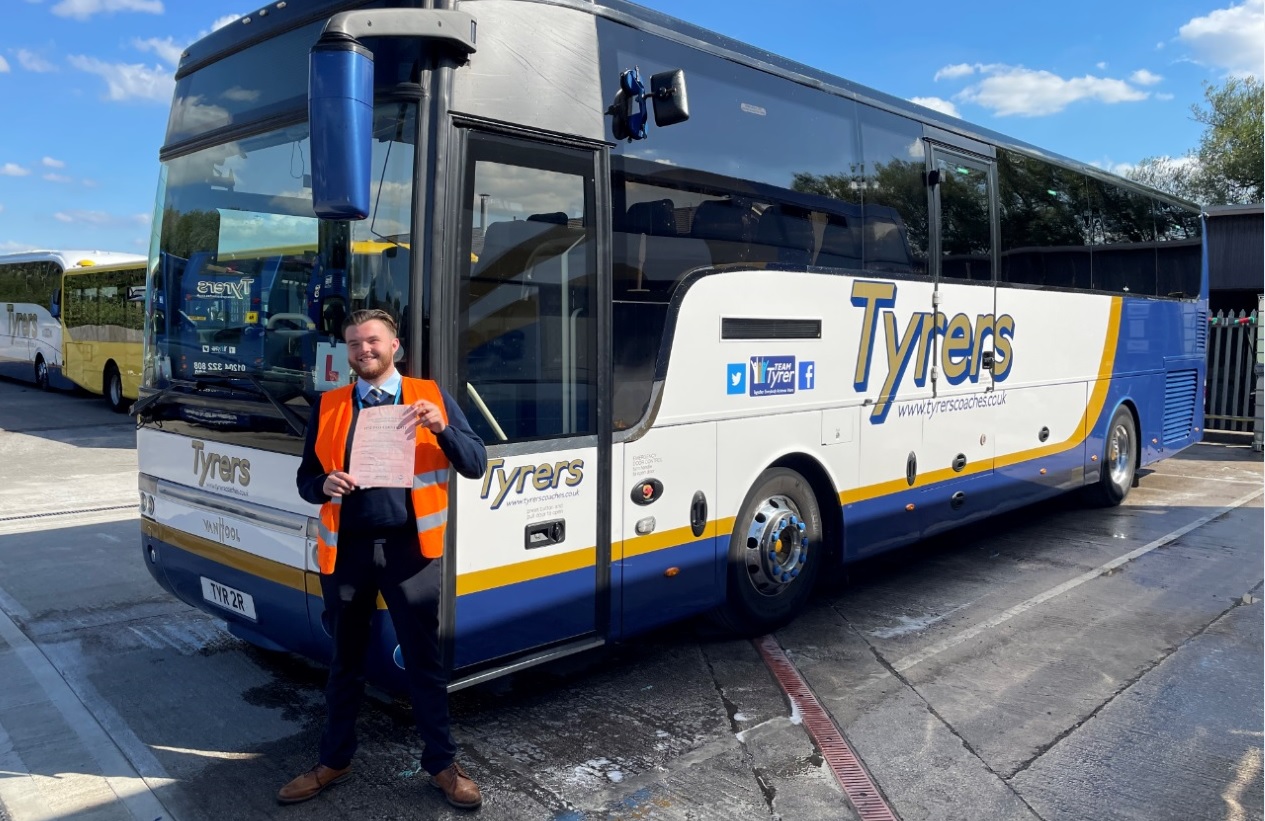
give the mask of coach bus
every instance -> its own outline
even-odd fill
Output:
[[[0,374],[34,382],[41,390],[51,387],[72,388],[76,383],[64,369],[62,306],[63,277],[101,265],[128,264],[144,268],[146,258],[140,255],[101,251],[67,251],[38,250],[0,255],[0,304],[4,312],[0,319]],[[134,316],[135,324],[141,320],[138,303]],[[144,280],[143,273],[138,281],[143,290]],[[138,344],[140,326],[136,324]]]
[[[485,476],[451,480],[442,628],[454,688],[707,612],[741,634],[775,629],[799,612],[817,579],[838,575],[847,563],[1056,494],[1077,491],[1093,506],[1120,504],[1143,467],[1200,440],[1208,279],[1199,209],[1160,192],[619,0],[469,0],[420,4],[294,0],[215,31],[183,54],[163,151],[138,429],[143,561],[160,585],[254,644],[325,659],[330,651],[315,556],[316,511],[293,486],[309,410],[319,392],[348,381],[340,319],[359,307],[386,307],[400,317],[404,373],[435,379],[459,400],[489,449]],[[390,620],[380,611],[368,674],[391,687],[400,664]]]
[[[101,265],[68,269],[62,275],[61,308],[63,375],[85,391],[103,396],[114,411],[122,413],[137,398],[142,374],[144,309],[147,262],[144,256],[136,256],[130,261],[116,261]]]

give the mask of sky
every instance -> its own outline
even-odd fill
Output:
[[[643,0],[643,4],[791,59],[899,97],[909,99],[1045,149],[1119,173],[1147,157],[1182,157],[1197,146],[1203,127],[1192,118],[1191,105],[1204,101],[1204,83],[1221,83],[1227,76],[1265,75],[1265,0],[1066,0],[1058,4],[979,0],[955,9],[923,0],[896,3],[830,0]],[[173,91],[173,73],[183,47],[256,8],[233,0],[2,0],[8,22],[0,39],[0,96],[6,121],[0,129],[0,253],[47,247],[147,253],[158,176],[158,156]]]

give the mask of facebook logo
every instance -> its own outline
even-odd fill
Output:
[[[730,363],[727,367],[727,395],[746,394],[746,365],[743,363]]]
[[[815,363],[811,361],[800,361],[798,371],[798,390],[811,390],[815,388]]]

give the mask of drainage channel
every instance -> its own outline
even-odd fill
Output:
[[[129,504],[55,511],[40,513],[0,517],[0,523],[45,518],[92,513],[128,510],[134,510],[138,506],[134,503]]]
[[[764,636],[753,640],[754,645],[802,720],[804,726],[862,821],[898,821],[898,818],[869,775],[845,738],[842,732],[817,699],[798,670],[772,636]]]

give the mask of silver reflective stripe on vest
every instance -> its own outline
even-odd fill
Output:
[[[319,538],[329,547],[337,547],[337,533],[327,529],[322,521],[318,517],[317,521]],[[329,503],[336,505],[341,505],[342,500],[342,496],[335,496],[331,498]]]
[[[328,547],[337,547],[337,534],[327,529],[323,523],[318,523],[318,533],[321,541]]]
[[[447,512],[442,511],[436,513],[421,517],[416,518],[417,530],[419,534],[444,525],[446,524]]]
[[[413,489],[416,490],[440,484],[444,484],[448,482],[449,478],[449,469],[439,469],[437,470],[420,474],[414,475]]]

